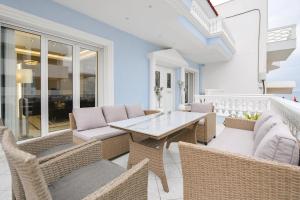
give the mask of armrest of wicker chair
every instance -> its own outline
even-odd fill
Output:
[[[115,199],[130,200],[134,199],[145,200],[147,199],[148,177],[148,165],[149,159],[144,159],[144,160],[135,165],[130,169],[125,172],[120,176],[116,178],[107,184],[97,191],[84,198],[84,200],[108,200]]]
[[[34,155],[36,155],[41,152],[56,146],[58,145],[67,144],[73,143],[73,134],[71,130],[67,130],[62,132],[50,134],[49,135],[37,138],[27,141],[18,144],[18,147],[22,150]]]
[[[144,110],[145,115],[156,114],[154,113],[158,113],[161,111],[155,110]]]
[[[256,121],[252,120],[243,119],[239,118],[234,118],[226,117],[224,123],[225,126],[229,128],[233,128],[247,130],[252,131],[254,130],[254,126]]]
[[[95,141],[93,142],[85,145],[80,148],[77,148],[71,151],[67,152],[49,160],[48,161],[41,164],[40,165],[46,181],[48,184],[53,182],[75,170],[83,166],[86,166],[102,159],[101,141]]]
[[[180,142],[179,145],[182,167],[184,190],[184,199],[264,199],[268,200],[275,199],[299,199],[300,195],[300,167],[249,157],[220,151],[206,147],[198,146],[191,144]]]

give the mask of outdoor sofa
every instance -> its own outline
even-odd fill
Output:
[[[299,144],[297,140],[290,132],[287,126],[278,117],[272,114],[264,113],[260,119],[255,121],[233,118],[226,118],[224,131],[207,146],[195,145],[181,142],[179,146],[182,168],[184,188],[184,199],[189,200],[206,199],[204,200],[222,199],[227,200],[246,200],[250,199],[267,200],[282,199],[296,200],[300,199],[300,176],[299,157]]]
[[[93,139],[100,140],[102,141],[102,155],[104,159],[111,159],[128,152],[129,150],[129,134],[125,131],[116,129],[109,126],[108,123],[118,121],[125,120],[131,118],[157,113],[159,111],[149,110],[144,110],[138,105],[117,105],[113,106],[94,107],[86,108],[78,108],[73,110],[73,113],[69,113],[70,123],[70,127],[73,132],[73,136],[74,142],[79,144]],[[136,139],[146,139],[144,138],[137,138],[141,136],[136,135]]]

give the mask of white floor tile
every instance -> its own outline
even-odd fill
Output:
[[[148,200],[160,200],[160,195],[156,180],[155,178],[153,179],[148,179]]]
[[[182,199],[183,197],[183,183],[182,178],[168,178],[169,190],[169,192],[168,193],[164,192],[162,185],[158,183],[159,192],[160,192],[161,199]]]

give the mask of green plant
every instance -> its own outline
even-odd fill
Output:
[[[260,114],[258,113],[251,114],[247,113],[244,113],[244,117],[249,120],[257,120],[260,116]]]

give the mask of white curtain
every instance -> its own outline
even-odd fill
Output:
[[[16,45],[15,36],[15,32],[14,30],[5,28],[2,32],[2,35],[4,47],[4,55],[3,70],[5,77],[4,88],[1,89],[5,91],[4,93],[5,115],[5,126],[6,126],[12,130],[14,134],[18,134],[19,132],[19,127],[17,101],[16,91],[17,89],[16,80],[17,58],[15,50],[15,43]]]

